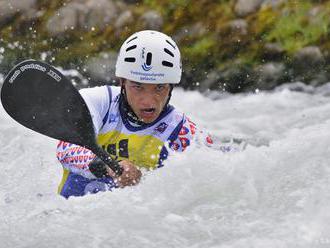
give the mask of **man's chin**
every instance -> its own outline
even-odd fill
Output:
[[[151,118],[153,119],[149,118],[148,119],[146,118],[141,118],[140,120],[145,123],[148,124],[149,124],[155,121],[157,118]]]
[[[149,116],[147,115],[143,115],[139,116],[139,119],[143,122],[147,124],[149,124],[153,122],[158,118],[159,114],[154,114]]]

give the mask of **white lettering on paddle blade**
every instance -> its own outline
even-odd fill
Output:
[[[55,72],[54,71],[50,69],[50,70],[47,74],[52,77],[52,78],[58,82],[60,82],[62,78]]]

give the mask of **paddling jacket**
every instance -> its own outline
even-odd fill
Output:
[[[168,157],[169,151],[173,151],[182,152],[189,146],[196,135],[197,130],[195,124],[182,113],[178,111],[173,107],[169,106],[154,123],[142,126],[134,126],[120,111],[119,105],[120,97],[120,87],[106,86],[97,87],[79,90],[86,103],[91,114],[98,144],[109,153],[112,158],[120,160],[129,160],[139,167],[149,169],[155,169],[163,166],[164,160]],[[64,169],[64,173],[74,173],[89,179],[96,178],[89,170],[89,163],[94,159],[95,155],[89,150],[74,144],[60,141],[57,147],[57,157]],[[205,143],[211,145],[213,140],[207,135],[203,135]]]

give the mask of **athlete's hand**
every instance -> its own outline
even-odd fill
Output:
[[[142,174],[140,170],[131,162],[127,160],[123,160],[119,162],[119,165],[123,168],[123,172],[121,176],[117,176],[110,168],[108,168],[108,172],[109,176],[110,176],[116,180],[119,186],[119,187],[132,186],[138,184],[141,178]]]

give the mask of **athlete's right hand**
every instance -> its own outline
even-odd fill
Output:
[[[142,174],[140,170],[131,162],[127,160],[123,160],[119,162],[119,165],[122,167],[123,171],[121,175],[122,176],[118,176],[109,168],[107,168],[108,172],[108,175],[115,179],[118,185],[122,188],[126,186],[132,186],[138,184],[141,178]]]

